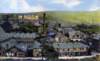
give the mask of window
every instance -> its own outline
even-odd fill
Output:
[[[17,50],[18,49],[15,48],[11,49],[11,52],[17,52]]]
[[[80,48],[80,50],[84,50],[84,48]]]
[[[26,55],[25,54],[21,52],[18,52],[17,55],[18,57],[22,57]]]
[[[86,51],[86,48],[80,48],[81,51]]]
[[[73,52],[73,48],[70,48],[69,51]]]
[[[9,57],[14,56],[14,53],[9,52],[5,54],[7,55],[5,56]]]
[[[69,47],[67,50],[68,51],[70,51]]]
[[[73,51],[76,51],[77,49],[78,48],[73,48]]]
[[[7,50],[9,48],[9,44],[6,44]]]
[[[79,35],[75,35],[79,38],[80,36]]]
[[[80,48],[76,48],[76,51],[79,52],[80,50]]]
[[[68,48],[67,48],[64,50],[68,52]]]
[[[63,49],[60,49],[60,52],[63,52]]]
[[[65,50],[66,49],[62,49],[64,53]]]

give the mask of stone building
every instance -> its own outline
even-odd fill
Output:
[[[59,51],[59,55],[62,56],[79,56],[88,55],[88,52],[89,46],[83,44],[78,42],[73,43],[69,42],[70,43],[54,43],[53,46],[58,53]]]

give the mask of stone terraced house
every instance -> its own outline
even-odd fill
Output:
[[[54,43],[53,46],[58,53],[59,51],[59,55],[62,56],[77,56],[88,55],[88,52],[89,46],[83,44],[78,42],[73,43],[69,42],[70,43]]]

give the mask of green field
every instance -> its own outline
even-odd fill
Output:
[[[46,12],[47,14],[47,19],[59,21],[64,23],[68,23],[69,25],[69,23],[76,24],[84,23],[89,24],[100,24],[100,12],[99,11],[91,12],[72,12],[58,11],[53,11],[55,12],[51,11],[53,12]]]
[[[73,24],[78,24],[82,23],[91,24],[100,24],[100,11],[86,12],[80,12],[76,11],[78,12],[64,11],[49,11],[51,12],[46,12],[47,15],[46,18],[47,19],[55,21],[62,22],[66,24],[68,23],[68,24],[72,23]],[[42,17],[42,13],[44,12],[39,12],[36,14]],[[2,18],[1,14],[2,15],[1,13],[0,18],[1,19]]]

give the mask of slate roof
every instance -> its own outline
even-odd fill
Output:
[[[0,42],[5,40],[11,37],[7,34],[0,34]]]
[[[7,33],[1,34],[0,32],[0,42],[2,42],[7,39],[15,37],[13,38],[36,38],[38,35],[35,33]]]
[[[36,38],[38,35],[35,33],[2,33],[4,34],[0,33],[0,42],[10,38],[14,38],[12,37],[17,38]]]
[[[65,28],[62,30],[66,33],[67,32],[71,32],[76,31],[72,28],[67,28],[69,27]]]
[[[34,38],[38,36],[36,33],[0,33],[0,47],[1,47],[7,50],[8,49],[13,48],[11,47],[15,47],[22,50],[22,51],[26,51],[28,47],[29,48],[30,46],[30,49],[35,48],[40,48],[40,43],[37,42],[29,44],[25,43],[27,44],[23,43],[17,44],[17,43],[16,39],[12,39],[15,38]],[[0,26],[0,30],[3,31],[1,27]]]
[[[35,33],[14,33],[13,37],[18,38],[36,38],[38,35]]]
[[[41,44],[39,42],[35,41],[34,43],[30,45],[30,48],[28,45],[28,49],[30,49],[41,48]]]
[[[38,35],[35,33],[5,33],[2,27],[0,25],[0,41],[4,40],[11,37],[20,38],[36,38]]]
[[[96,34],[97,35],[92,38],[99,40],[100,40],[100,34]]]
[[[41,44],[36,41],[30,44],[29,44],[25,43],[27,44],[23,43],[18,44],[15,46],[23,51],[27,51],[29,49],[41,48]]]
[[[90,47],[86,45],[78,42],[73,43],[69,42],[70,43],[55,43],[53,44],[54,48],[87,48]]]
[[[0,42],[0,46],[5,49],[9,49],[16,45],[16,40],[15,39],[11,39],[5,42],[1,43]]]
[[[6,49],[4,50],[8,50],[14,47],[20,49],[20,50],[25,52],[29,49],[33,49],[38,48],[36,49],[41,48],[41,44],[36,41],[30,44],[26,43],[18,43],[14,40],[16,39],[11,39],[11,40],[4,42],[0,44],[0,47]]]
[[[0,34],[5,33],[1,26],[0,27]]]
[[[23,43],[21,43],[14,46],[21,50],[26,52],[27,50],[27,45]]]
[[[10,37],[7,35],[6,34],[0,25],[0,42],[8,38]]]

